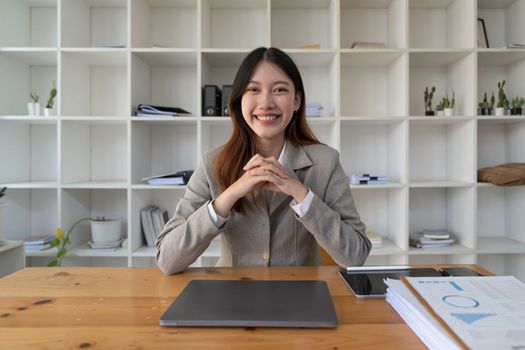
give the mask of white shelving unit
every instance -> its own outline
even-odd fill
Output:
[[[201,153],[225,143],[231,133],[230,119],[201,116],[201,87],[205,84],[230,84],[245,54],[257,46],[278,46],[290,54],[301,70],[309,102],[323,103],[322,117],[308,120],[320,140],[339,150],[345,173],[376,173],[388,175],[392,182],[385,185],[352,186],[355,203],[366,225],[384,236],[383,248],[373,250],[366,264],[441,263],[477,263],[499,274],[513,274],[525,281],[524,187],[502,188],[477,182],[476,169],[507,162],[525,162],[525,116],[477,116],[477,104],[485,92],[496,92],[496,81],[507,80],[507,94],[510,98],[525,92],[525,50],[504,49],[505,44],[525,42],[525,0],[80,0],[3,0],[0,4],[0,176],[0,185],[8,185],[6,239],[20,240],[30,234],[51,233],[59,226],[66,228],[81,217],[109,215],[121,218],[129,247],[102,254],[76,250],[89,240],[89,225],[81,225],[73,238],[73,247],[65,261],[65,265],[112,266],[154,266],[154,248],[146,246],[141,232],[139,212],[150,203],[168,210],[171,217],[186,187],[144,185],[139,179],[159,173],[196,168]],[[444,227],[454,232],[458,243],[446,249],[410,249],[408,234],[429,227]],[[424,117],[423,92],[425,86],[436,86],[434,105],[447,92],[456,94],[454,117]],[[27,117],[26,104],[34,91],[45,101],[54,80],[58,90],[55,117]],[[139,103],[179,106],[191,112],[190,116],[145,118],[133,116]],[[216,240],[195,265],[214,265],[220,252],[220,240]],[[477,48],[477,17],[485,19],[490,48]],[[45,265],[55,254],[54,250],[28,254],[28,265]],[[385,49],[350,49],[354,41],[385,41]],[[299,47],[319,43],[320,49]]]

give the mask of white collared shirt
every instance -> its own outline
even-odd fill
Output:
[[[308,188],[308,193],[304,200],[300,203],[297,203],[293,198],[290,204],[291,207],[300,218],[304,216],[310,207],[313,197],[312,191]],[[230,218],[230,214],[226,217],[219,216],[215,211],[213,207],[213,201],[208,204],[208,211],[211,218],[214,223],[217,227],[222,227],[226,221]],[[278,161],[282,166],[284,163],[286,145],[287,141],[285,141],[279,156]]]

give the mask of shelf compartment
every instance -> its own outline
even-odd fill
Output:
[[[512,123],[503,120],[498,123],[494,120],[489,121],[479,121],[477,135],[477,165],[478,169],[489,167],[511,162],[525,162],[525,150],[522,146],[525,135],[525,120]]]
[[[8,204],[4,209],[4,234],[3,238],[7,240],[22,240],[31,235],[43,235],[54,234],[58,224],[58,194],[57,189],[23,189],[9,188],[6,192],[5,196],[2,200]]]
[[[0,183],[7,184],[15,183],[24,184],[30,187],[40,184],[47,186],[58,181],[57,152],[57,126],[52,124],[35,124],[31,121],[8,121],[0,120],[0,158],[4,160],[0,164]]]
[[[350,48],[353,42],[384,42],[387,48],[406,48],[406,0],[340,0],[340,26],[341,48]]]
[[[39,0],[31,1],[9,0],[2,1],[2,10],[0,13],[0,47],[57,47],[57,0]]]
[[[481,187],[477,189],[477,226],[479,243],[478,244],[478,250],[482,253],[525,253],[525,239],[523,236],[523,228],[525,224],[525,218],[523,214],[523,204],[525,201],[525,187],[521,186],[505,187],[494,186],[490,187]],[[489,246],[488,242],[494,243]]]
[[[506,79],[505,92],[509,101],[515,97],[523,97],[523,91],[525,91],[525,83],[522,78],[525,74],[525,51],[518,52],[478,52],[478,85],[477,102],[481,102],[486,91],[489,100],[493,91],[497,102],[498,102],[498,89],[497,85],[499,81]]]
[[[493,273],[497,275],[504,276],[514,276],[522,281],[525,280],[525,272],[523,268],[525,261],[525,256],[522,254],[482,254],[478,255],[477,264]]]
[[[131,108],[132,114],[134,116],[139,103],[166,106],[179,107],[189,112],[193,115],[200,115],[199,98],[200,93],[199,83],[197,80],[197,53],[172,53],[151,52],[147,53],[133,53],[131,60],[131,83],[132,87]]]
[[[337,37],[336,18],[338,2],[333,0],[312,0],[308,1],[296,0],[271,1],[271,40],[272,46],[283,48],[298,48],[305,45],[319,44],[321,49],[332,49],[337,47]]]
[[[121,226],[122,238],[128,237],[127,198],[127,189],[61,189],[62,212],[61,215],[62,228],[66,233],[74,223],[83,218],[94,218],[98,217],[115,218],[122,220]],[[76,247],[83,244],[91,240],[91,228],[89,220],[79,224],[71,235],[71,246]]]
[[[163,1],[162,0],[135,0],[131,2],[131,47],[148,48],[152,47],[167,48],[197,48],[197,25],[198,21],[197,8],[197,2],[189,0]]]
[[[373,230],[383,237],[383,247],[373,250],[373,255],[388,255],[403,254],[406,250],[407,240],[406,233],[408,228],[407,223],[407,217],[404,213],[407,203],[407,193],[405,189],[401,188],[379,189],[372,189],[362,190],[358,188],[352,188],[352,194],[356,208],[362,220],[366,225],[367,229]]]
[[[231,138],[232,134],[232,124],[229,118],[225,118],[225,122],[215,121],[203,121],[201,124],[201,154],[221,146],[227,142]]]
[[[131,193],[131,210],[130,227],[131,236],[130,245],[133,256],[155,256],[155,247],[148,247],[142,231],[141,218],[141,209],[142,209],[150,205],[155,205],[162,209],[167,210],[169,219],[173,218],[177,204],[184,197],[184,192],[179,190],[156,188],[154,189],[133,189]]]
[[[462,123],[421,125],[410,122],[409,127],[409,183],[444,182],[475,183],[475,160],[472,156],[475,152],[475,120],[470,120]]]
[[[338,137],[337,132],[337,127],[335,123],[313,123],[308,120],[308,124],[311,130],[320,142],[324,143],[333,148],[337,149],[337,141]]]
[[[127,0],[113,0],[109,1],[97,0],[69,0],[62,2],[61,7],[61,47],[114,47],[127,46]]]
[[[28,114],[27,103],[30,102],[30,93],[36,93],[40,98],[40,112],[42,116],[52,87],[53,81],[57,82],[57,52],[51,50],[21,51],[4,50],[0,52],[0,76],[2,77],[0,85],[0,115],[20,116]],[[57,102],[55,99],[55,107]]]
[[[525,25],[523,21],[523,13],[525,13],[525,0],[478,0],[477,5],[478,18],[484,19],[490,48],[500,48],[512,43],[525,43]]]
[[[475,5],[474,0],[409,0],[409,44],[411,48],[449,48],[453,49],[464,48],[473,48],[475,41]]]
[[[450,231],[456,241],[453,247],[415,249],[410,248],[410,254],[427,254],[441,254],[445,255],[452,254],[474,254],[475,242],[474,232],[475,214],[475,187],[468,188],[409,188],[409,234],[421,232],[425,229],[446,229]]]
[[[201,9],[202,15],[202,48],[249,48],[263,46],[267,46],[268,41],[267,14],[266,0],[249,0],[245,1],[231,0],[203,0]]]
[[[450,99],[452,96],[452,92],[454,89],[456,104],[452,114],[462,116],[472,116],[476,114],[475,103],[475,92],[471,85],[475,80],[475,61],[476,55],[469,51],[454,51],[450,52],[411,52],[409,58],[410,66],[409,70],[410,100],[409,107],[411,116],[420,116],[424,115],[424,103],[423,94],[426,86],[430,87],[435,86],[436,90],[433,101],[433,109],[438,104],[447,91]]]
[[[341,122],[341,149],[351,149],[353,152],[345,152],[341,154],[341,163],[345,172],[347,175],[358,174],[371,174],[388,176],[391,183],[405,183],[407,179],[405,170],[406,166],[406,140],[407,128],[405,122],[399,122],[386,125],[362,125],[349,121]]]
[[[363,53],[341,53],[341,115],[346,116],[396,117],[407,115],[406,97],[407,56],[401,53],[391,52],[369,52]]]
[[[331,52],[287,52],[300,71],[306,96],[307,103],[319,102],[323,108],[321,112],[321,117],[332,117],[336,115],[337,111],[337,83],[338,61],[336,55]]]
[[[65,116],[89,116],[130,117],[127,68],[127,54],[122,52],[62,52],[62,99],[61,114]]]
[[[248,52],[203,52],[201,58],[201,79],[200,86],[209,85],[217,85],[222,90],[222,85],[231,85],[242,61]],[[202,110],[199,112],[202,114]]]
[[[146,177],[175,172],[177,171],[195,169],[197,165],[198,154],[197,133],[197,122],[192,122],[174,123],[164,124],[143,122],[139,123],[134,122],[131,127],[131,153],[133,156],[131,162],[131,184],[142,184],[141,179]]]
[[[103,187],[120,186],[128,181],[128,152],[127,125],[123,123],[112,122],[112,123],[78,121],[63,121],[62,126],[62,142],[61,151],[62,157],[61,161],[62,167],[62,183],[66,185],[70,184],[85,183],[95,185],[100,182]]]

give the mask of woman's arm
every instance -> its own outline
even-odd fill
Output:
[[[206,162],[210,160],[203,156],[199,165],[191,177],[186,189],[184,196],[177,205],[174,216],[170,219],[159,235],[156,241],[156,259],[159,267],[165,274],[172,274],[182,272],[189,266],[206,250],[210,243],[219,233],[219,229],[212,220],[210,216],[207,208],[212,198],[211,193],[208,174],[206,174]]]
[[[340,163],[338,153],[334,153],[332,164],[328,183],[324,198],[315,193],[308,210],[301,218],[295,216],[315,238],[320,245],[327,251],[337,264],[343,267],[350,266],[362,265],[368,256],[371,249],[371,243],[365,235],[365,225],[361,220],[354,204],[347,178]]]

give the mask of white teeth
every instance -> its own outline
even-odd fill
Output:
[[[264,121],[277,119],[277,116],[257,116],[255,117],[259,120],[264,120]]]

